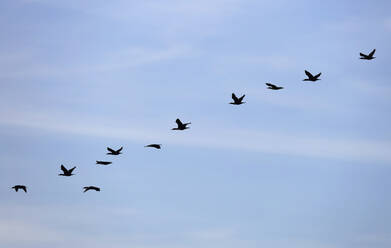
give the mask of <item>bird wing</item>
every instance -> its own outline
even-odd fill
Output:
[[[115,152],[119,153],[121,150],[122,152],[123,147],[122,147]]]
[[[316,79],[319,77],[320,77],[321,73],[318,74],[313,77]]]
[[[64,174],[68,172],[68,171],[62,164],[61,166],[61,170],[62,170]]]
[[[368,56],[362,53],[360,53],[360,56],[365,57],[366,57]]]
[[[367,56],[371,57],[375,54],[376,50],[377,49],[373,49],[373,51]]]
[[[235,102],[239,101],[239,100],[233,92],[232,94],[232,98]]]
[[[91,188],[89,187],[84,187],[83,190],[84,188],[84,192],[86,192]]]
[[[244,99],[245,95],[244,95],[240,97],[239,100],[240,102]]]
[[[26,186],[21,186],[20,188],[25,192],[27,193],[27,191]]]
[[[313,76],[311,73],[306,70],[305,69],[305,74],[310,78],[314,77]]]
[[[71,173],[73,172],[73,171],[76,167],[76,166],[68,170],[70,174]]]
[[[271,87],[275,87],[275,85],[270,83],[266,83],[266,85]]]
[[[112,153],[116,152],[115,151],[109,147],[107,147],[107,150]]]
[[[184,124],[179,120],[181,119],[176,119],[176,122],[178,126],[182,126]]]

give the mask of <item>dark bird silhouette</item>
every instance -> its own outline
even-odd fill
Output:
[[[321,73],[318,74],[314,76],[309,72],[306,70],[305,69],[305,74],[306,74],[308,78],[303,80],[304,81],[315,81],[320,80],[319,78],[321,74]]]
[[[161,144],[150,144],[143,147],[149,147],[159,149],[161,149]]]
[[[245,96],[246,95],[241,96],[240,98],[236,97],[236,96],[233,92],[232,94],[232,98],[234,102],[230,102],[230,104],[236,105],[240,105],[244,103],[245,103],[247,102],[243,102],[243,100]]]
[[[280,87],[270,83],[266,83],[266,84],[268,87],[268,89],[275,90],[279,90],[284,88],[282,87]]]
[[[112,164],[112,162],[102,161],[96,161],[96,164],[103,165],[107,165]]]
[[[27,187],[24,185],[16,185],[12,187],[17,193],[19,189],[23,190],[26,194],[27,192]]]
[[[178,127],[176,128],[172,128],[172,130],[184,130],[190,128],[186,126],[192,123],[191,122],[187,123],[183,123],[179,120],[181,119],[176,119],[176,123]]]
[[[360,57],[361,55],[360,59],[367,60],[371,60],[377,57],[373,57],[376,51],[376,49],[373,49],[373,51],[367,55],[362,53],[360,53]]]
[[[61,174],[57,174],[60,176],[71,176],[75,174],[72,174],[73,170],[77,167],[74,167],[70,169],[69,170],[64,167],[64,165],[61,165],[61,170],[64,172]]]
[[[90,190],[100,191],[100,188],[95,186],[87,186],[82,189],[84,189],[84,193]]]
[[[111,149],[110,147],[107,147],[107,150],[110,152],[106,154],[109,155],[117,155],[122,154],[121,152],[123,148],[122,146],[120,149],[116,150]]]

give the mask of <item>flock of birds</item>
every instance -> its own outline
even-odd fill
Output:
[[[303,81],[308,81],[315,82],[320,80],[321,73],[314,75],[309,72],[310,71],[304,70],[307,77],[306,79],[303,79]],[[61,176],[65,176],[67,177],[75,175],[73,172],[76,168],[76,166],[68,170],[64,165],[61,165],[60,168],[63,172],[57,175]],[[171,129],[174,130],[182,130],[189,129],[188,125],[192,122],[184,123],[179,119],[176,120],[177,127]],[[243,102],[245,94],[238,98],[233,92],[232,95],[232,100],[234,101],[229,103],[235,105],[240,105],[247,102]],[[373,49],[369,54],[360,53],[360,59],[367,60],[371,60],[375,58],[374,55],[377,49]],[[108,152],[107,155],[112,155],[116,156],[122,154],[123,147],[121,147],[117,150],[107,147]],[[17,192],[22,189],[27,194],[27,187],[24,185],[16,185],[11,188]],[[91,190],[100,191],[100,188],[96,186],[87,186],[83,187],[83,193]],[[271,83],[266,83],[268,89],[275,90],[280,90],[284,87],[277,86]],[[150,148],[161,149],[162,144],[151,144],[144,146]],[[107,165],[112,164],[112,162],[106,161],[96,161],[96,164],[101,165]]]

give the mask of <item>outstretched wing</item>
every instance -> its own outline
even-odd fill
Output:
[[[107,150],[112,153],[115,153],[115,150],[114,150],[109,147],[107,147]]]
[[[376,50],[377,49],[373,49],[373,51],[367,56],[371,57],[375,54]]]
[[[316,75],[313,77],[316,79],[320,77],[321,73],[320,73]]]
[[[70,174],[71,173],[73,172],[73,171],[76,167],[76,166],[68,170]]]
[[[61,163],[61,170],[62,170],[64,174],[68,172],[68,171]]]
[[[123,147],[122,147],[115,152],[119,153],[121,150],[122,152]]]
[[[267,86],[272,87],[276,87],[276,85],[270,83],[266,83]]]
[[[184,124],[179,120],[181,119],[176,119],[176,122],[178,126],[182,126]]]
[[[239,101],[239,100],[233,92],[232,94],[232,98],[234,101],[235,102]]]
[[[368,56],[360,52],[360,56],[365,57],[366,57]]]
[[[244,99],[245,95],[244,95],[240,97],[239,100],[241,103],[243,99]]]
[[[310,78],[314,77],[313,76],[311,73],[306,70],[305,69],[305,74]]]

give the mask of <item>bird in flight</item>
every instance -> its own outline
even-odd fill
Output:
[[[110,152],[106,154],[109,155],[117,155],[122,154],[121,152],[123,148],[122,146],[120,149],[116,150],[111,149],[110,147],[107,147],[107,150]]]
[[[187,123],[183,123],[179,120],[181,119],[176,119],[176,123],[178,127],[176,128],[172,128],[172,130],[184,130],[190,128],[186,126],[192,123],[191,122]]]
[[[275,90],[279,90],[284,88],[282,87],[280,87],[270,83],[266,83],[266,84],[268,87],[268,89]]]
[[[236,105],[240,105],[244,103],[243,100],[245,96],[246,95],[244,95],[239,98],[233,93],[232,94],[232,98],[234,102],[230,102],[230,104]]]
[[[87,187],[83,187],[84,191],[84,193],[90,190],[100,191],[100,188],[95,186],[85,186]]]
[[[57,174],[60,176],[71,176],[75,174],[72,174],[73,170],[77,167],[76,166],[70,169],[69,170],[64,167],[64,165],[61,165],[61,170],[64,172],[61,174]]]
[[[150,144],[143,147],[149,147],[159,149],[161,149],[161,144]]]
[[[361,55],[360,59],[367,60],[371,60],[377,57],[373,57],[376,51],[376,49],[373,49],[372,52],[371,51],[368,55],[361,53],[360,52],[360,57]]]
[[[306,74],[308,78],[303,80],[304,81],[312,81],[314,82],[318,80],[322,80],[320,79],[319,78],[321,74],[321,73],[318,74],[314,76],[309,72],[306,70],[305,69],[305,74]]]
[[[27,192],[27,187],[24,185],[16,185],[12,187],[17,193],[19,189],[23,190],[26,194]]]
[[[102,161],[96,161],[96,164],[104,165],[108,165],[113,163],[112,162]]]

